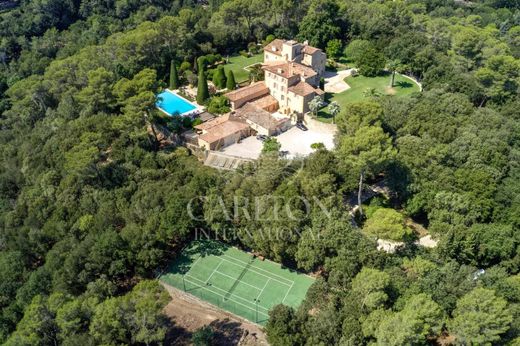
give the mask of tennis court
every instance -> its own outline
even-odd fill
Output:
[[[166,272],[161,275],[160,280],[172,286],[183,290],[225,310],[259,324],[265,324],[268,319],[268,312],[274,306],[281,303],[297,308],[305,297],[307,291],[314,281],[311,277],[288,269],[282,269],[279,264],[266,260],[262,261],[245,252],[216,241],[194,241],[184,250],[179,258],[170,265]]]

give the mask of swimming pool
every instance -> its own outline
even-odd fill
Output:
[[[169,115],[177,114],[181,115],[188,112],[195,110],[197,107],[193,104],[185,99],[167,89],[158,95],[158,99],[155,105],[161,110]]]

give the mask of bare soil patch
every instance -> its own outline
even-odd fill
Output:
[[[214,340],[214,345],[242,345],[253,346],[268,345],[265,335],[260,326],[240,318],[217,308],[195,297],[173,287],[163,284],[172,298],[171,302],[164,309],[165,314],[170,318],[172,325],[165,341],[165,345],[190,345],[192,333],[203,326],[208,325],[213,329],[215,335]]]
[[[385,89],[385,93],[388,95],[394,95],[398,92],[397,91],[395,88],[388,86]]]

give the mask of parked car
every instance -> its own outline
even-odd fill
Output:
[[[256,138],[261,141],[263,142],[264,141],[268,138],[266,135],[257,135]]]
[[[299,122],[296,125],[297,128],[303,131],[307,131],[308,129],[303,123]]]

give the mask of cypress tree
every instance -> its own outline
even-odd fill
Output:
[[[196,99],[198,104],[202,105],[209,97],[209,91],[207,82],[205,74],[203,69],[200,69],[199,72],[198,78],[197,97]]]
[[[228,90],[235,90],[236,88],[236,84],[233,72],[232,70],[228,70],[226,76],[227,77],[226,86]]]
[[[213,82],[215,85],[217,89],[222,89],[226,87],[226,79],[225,72],[223,66],[219,66],[215,72],[214,73],[213,78]]]
[[[174,60],[171,60],[170,71],[170,84],[169,82],[170,89],[174,90],[179,88],[179,82],[178,73],[175,62]]]
[[[197,67],[198,71],[203,70],[205,70],[207,61],[205,56],[201,56],[196,59]]]

